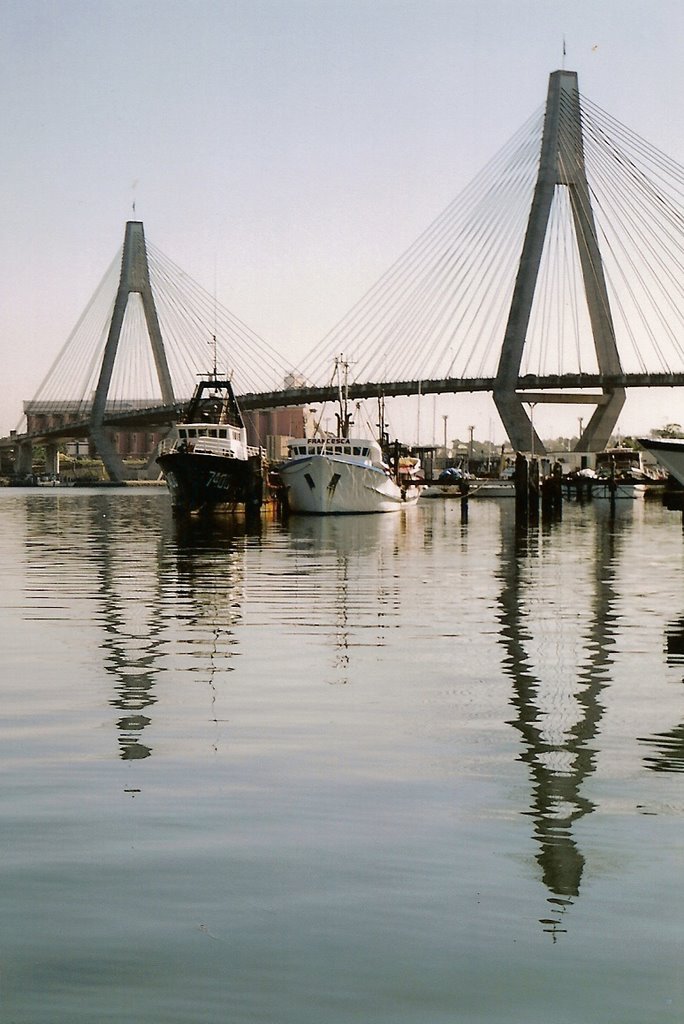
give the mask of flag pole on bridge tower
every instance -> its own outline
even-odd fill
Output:
[[[496,377],[493,397],[512,446],[519,451],[527,451],[529,444],[537,454],[543,454],[545,449],[522,405],[548,401],[571,404],[590,403],[596,408],[577,444],[577,451],[600,451],[606,446],[624,404],[625,392],[623,387],[604,387],[602,394],[567,394],[521,391],[519,387],[520,369],[551,209],[557,185],[568,189],[585,293],[599,372],[606,375],[618,375],[622,373],[591,202],[584,157],[580,101],[576,72],[561,70],[550,75],[538,173]]]
[[[117,481],[127,478],[124,465],[105,429],[106,406],[127,304],[131,293],[140,294],[163,403],[172,406],[175,401],[170,373],[164,347],[151,285],[143,225],[141,221],[128,221],[126,227],[122,257],[121,274],[90,417],[90,432],[96,449],[102,460],[110,479]]]

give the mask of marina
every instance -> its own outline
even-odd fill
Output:
[[[86,96],[80,77],[51,109],[45,98],[71,72],[64,54],[84,54],[80,69],[101,63],[82,44],[97,35],[94,20],[66,39],[30,114],[51,168],[58,133],[74,147],[69,169],[79,176],[78,141],[147,100],[122,149],[145,127],[139,167],[158,228],[203,273],[214,252],[213,294],[147,238],[133,194],[120,248],[92,292],[91,257],[112,212],[92,194],[77,202],[93,223],[92,252],[63,262],[90,298],[0,445],[0,536],[3,740],[0,1017],[11,1024],[411,1024],[640,1024],[684,1018],[681,960],[684,735],[683,428],[674,422],[623,429],[641,400],[684,388],[684,280],[681,273],[684,169],[586,96],[566,62],[549,74],[546,99],[464,189],[370,282],[381,240],[397,230],[399,196],[434,196],[423,179],[446,144],[451,178],[482,145],[436,132],[438,111],[467,97],[466,124],[485,126],[475,82],[441,77],[425,55],[374,109],[384,54],[406,65],[413,33],[385,34],[385,19],[418,15],[438,38],[449,4],[428,16],[415,5],[379,5],[344,41],[331,21],[323,44],[310,29],[319,17],[347,18],[354,5],[297,5],[216,10],[199,20],[181,4],[155,8],[154,45],[167,17],[175,18],[174,47],[148,61],[143,1],[128,39],[112,37],[111,72],[131,50],[136,57],[104,93],[123,97],[138,68],[153,67],[156,80],[95,123],[97,88],[88,93],[87,120],[61,123]],[[35,298],[66,308],[66,278],[53,288],[32,233],[55,218],[7,195],[30,243],[21,270],[34,281],[29,323],[11,306],[12,355],[49,351],[53,317]],[[325,203],[351,209],[334,184],[352,169],[366,212],[330,231],[336,259],[352,238],[326,302],[333,324],[306,353],[303,340],[319,329],[327,268]],[[383,133],[391,111],[427,131],[408,148]],[[235,299],[279,339],[279,351],[218,299]],[[366,34],[376,30],[373,77],[353,82]],[[499,67],[494,112],[514,109],[509,66]],[[8,107],[18,130],[20,98],[44,65],[32,58]],[[97,183],[128,180],[110,144]],[[157,91],[175,139],[147,118]],[[299,18],[301,32],[284,42],[285,68],[272,40]],[[172,90],[179,38],[183,44],[183,96]],[[44,11],[15,38],[42,39]],[[389,155],[417,161],[404,181],[388,161]],[[196,134],[206,110],[214,109],[211,144]],[[331,76],[323,90],[308,88],[314,63]],[[163,208],[164,176],[176,181],[170,209]],[[306,292],[294,283],[295,262],[309,278]],[[325,168],[318,193],[307,176]],[[249,56],[249,23],[260,43]]]

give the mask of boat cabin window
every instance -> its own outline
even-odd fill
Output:
[[[353,450],[353,455],[358,456],[362,455],[362,451],[360,447],[354,445]]]
[[[192,438],[196,437],[197,436],[196,429],[192,428],[191,427],[188,431],[188,436]]]

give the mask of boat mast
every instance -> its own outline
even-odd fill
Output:
[[[213,371],[212,369],[213,380],[218,380],[217,369],[217,337],[215,333],[212,335],[213,357]]]
[[[349,430],[351,417],[348,411],[348,374],[349,364],[344,359],[341,354],[340,357],[335,359],[335,366],[338,383],[338,393],[339,411],[336,415],[338,423],[338,437],[347,439],[349,435]],[[341,370],[344,370],[344,378],[342,377]]]

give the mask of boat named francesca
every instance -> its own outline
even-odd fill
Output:
[[[395,445],[393,468],[385,460],[380,442],[370,438],[350,436],[351,417],[348,411],[347,363],[341,358],[335,361],[335,376],[338,389],[337,436],[324,435],[290,440],[288,444],[288,457],[279,470],[289,512],[320,515],[380,513],[394,512],[417,502],[420,492],[418,460],[400,459],[399,444]]]
[[[383,459],[382,451],[378,442],[367,438],[343,437],[296,438],[288,443],[288,458],[280,468],[280,475],[286,494],[288,508],[291,513],[320,514],[375,513],[393,512],[417,502],[420,492],[420,484],[409,479],[397,479]]]

